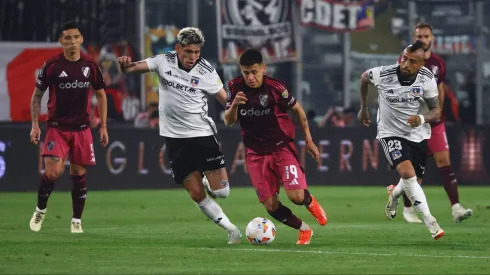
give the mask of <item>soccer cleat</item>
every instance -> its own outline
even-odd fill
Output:
[[[385,214],[388,219],[391,220],[395,218],[397,211],[397,210],[399,199],[398,200],[394,200],[393,197],[393,189],[397,186],[393,185],[391,185],[387,187],[388,195],[389,199],[387,205],[386,204]]]
[[[41,230],[42,224],[44,220],[47,209],[47,208],[42,210],[37,207],[36,206],[36,211],[34,212],[32,217],[30,221],[30,229],[35,232],[39,232]]]
[[[414,207],[404,207],[404,210],[403,215],[406,222],[411,223],[424,223],[419,218],[417,215],[417,214],[413,208]]]
[[[309,212],[310,212],[320,225],[325,226],[327,223],[328,218],[324,210],[317,201],[314,196],[310,196],[312,197],[312,200],[310,204],[307,208]]]
[[[429,226],[429,229],[431,233],[433,239],[436,240],[437,240],[444,236],[445,234],[444,230],[441,228],[437,222],[437,221],[434,220]]]
[[[307,230],[300,230],[298,240],[296,244],[303,245],[307,245],[309,244],[311,239],[313,235],[313,230],[311,229]]]
[[[239,229],[237,228],[233,229],[235,230],[229,230],[228,233],[228,244],[239,244],[241,241],[242,235]]]
[[[463,207],[459,205],[459,207],[453,207],[452,215],[453,219],[454,222],[458,223],[472,216],[473,212],[471,209],[466,209]]]
[[[71,224],[71,233],[83,233],[83,228],[82,230],[81,222],[72,221]]]
[[[216,194],[214,194],[214,193],[211,189],[209,182],[206,176],[203,176],[202,182],[205,188],[206,193],[211,197],[214,199],[216,199],[218,198]]]

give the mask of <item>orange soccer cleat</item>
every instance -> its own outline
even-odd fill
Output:
[[[296,244],[302,245],[306,245],[309,244],[313,234],[313,230],[311,228],[307,230],[300,230],[300,231],[297,243]]]
[[[320,225],[325,226],[327,223],[327,216],[324,210],[321,206],[317,201],[314,196],[310,196],[312,197],[312,201],[310,205],[307,208],[308,210],[314,217]]]

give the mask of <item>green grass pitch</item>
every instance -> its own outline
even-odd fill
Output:
[[[310,246],[296,246],[297,232],[273,220],[277,229],[276,240],[269,246],[251,246],[244,237],[240,245],[226,245],[226,232],[205,218],[183,190],[117,191],[89,191],[83,219],[84,234],[74,235],[69,232],[71,216],[71,193],[54,191],[48,204],[48,212],[42,229],[39,233],[30,232],[28,224],[36,203],[36,193],[0,193],[0,274],[178,274],[318,274],[322,273],[415,274],[482,274],[490,272],[490,187],[460,187],[461,204],[474,210],[474,216],[460,224],[453,224],[448,200],[442,187],[425,187],[431,211],[447,234],[436,242],[423,224],[408,224],[403,221],[401,204],[396,219],[389,222],[383,214],[387,199],[386,190],[380,187],[314,187],[310,189],[328,213],[329,221],[325,227],[319,226],[306,210],[289,202],[282,191],[283,203],[290,207],[296,215],[314,227],[314,235]],[[244,231],[246,224],[254,217],[268,215],[258,202],[253,188],[232,188],[230,197],[219,202],[230,219]]]

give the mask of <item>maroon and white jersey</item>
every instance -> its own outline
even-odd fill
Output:
[[[242,75],[231,80],[228,84],[229,89],[227,99],[226,109],[230,108],[235,97],[238,92],[243,92],[247,99],[246,103],[238,106],[238,118],[242,131],[243,142],[248,149],[260,154],[267,154],[275,151],[287,145],[295,139],[295,126],[287,111],[296,104],[296,100],[292,95],[279,80],[264,75],[263,84],[258,88],[251,88],[246,85]]]
[[[48,111],[48,126],[69,130],[81,130],[90,126],[90,111],[91,107],[90,90],[91,87],[95,90],[105,89],[105,84],[100,69],[97,63],[82,57],[76,61],[68,61],[62,53],[46,61],[36,80],[36,87],[43,91],[49,88]]]

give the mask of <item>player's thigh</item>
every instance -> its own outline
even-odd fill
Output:
[[[226,162],[223,154],[219,147],[217,139],[213,136],[204,137],[196,138],[193,151],[195,152],[195,159],[199,161],[197,165],[199,171],[205,173],[207,178],[210,185],[213,190],[220,189],[228,185],[228,178],[226,170]]]
[[[429,140],[427,142],[428,149],[428,153],[429,155],[433,155],[437,153],[443,153],[447,152],[447,153],[443,155],[449,155],[449,146],[446,133],[445,125],[442,123],[432,127],[431,132],[431,136]],[[440,155],[442,154],[437,154]]]
[[[411,143],[407,140],[402,138],[396,137],[388,137],[384,138],[380,138],[379,141],[383,149],[384,154],[392,169],[396,169],[402,178],[410,178],[415,176],[415,172],[414,167],[412,164],[413,159],[412,150],[413,149]]]
[[[246,159],[248,172],[253,186],[260,202],[263,203],[270,198],[278,194],[280,186],[279,181],[273,170],[272,171],[271,162],[273,159],[272,155],[260,155],[252,153],[247,153]]]
[[[96,163],[93,141],[92,133],[90,128],[80,131],[75,131],[71,133],[72,138],[70,144],[70,163],[75,164],[81,166],[95,165]]]
[[[427,157],[428,145],[427,140],[423,140],[423,141],[419,143],[411,142],[412,160],[412,164],[416,175],[421,181],[423,178],[425,173],[427,161]]]
[[[274,157],[274,162],[273,162],[276,174],[278,175],[279,180],[283,185],[290,200],[296,203],[301,203],[304,199],[304,189],[307,189],[306,177],[303,169],[299,163],[295,150],[287,147],[284,147],[279,150],[275,152]]]
[[[45,170],[45,174],[49,179],[54,180],[58,178],[63,174],[64,170],[64,162],[69,152],[69,146],[67,142],[67,138],[66,133],[56,128],[48,128],[46,132],[46,136],[44,140],[43,147],[42,156],[44,160]]]
[[[192,140],[184,138],[165,138],[167,155],[171,164],[172,171],[172,175],[174,180],[177,184],[184,184],[184,179],[192,173],[193,173],[199,170],[195,163],[195,157],[192,152]]]
[[[44,156],[43,161],[44,161],[45,173],[46,177],[51,180],[55,180],[57,179],[64,173],[65,161],[59,157],[55,156],[47,155],[48,156]]]

